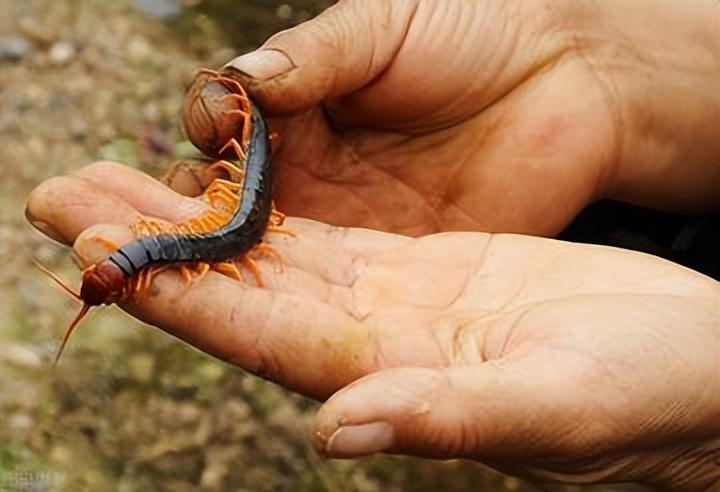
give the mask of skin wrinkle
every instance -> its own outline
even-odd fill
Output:
[[[488,346],[484,347],[484,358],[487,360],[499,359],[506,356],[510,353],[510,347],[516,345],[515,336],[520,324],[532,310],[534,306],[522,306],[517,309],[512,311],[518,311],[517,315],[515,318],[505,330],[505,335],[503,338],[503,342],[499,350],[494,357],[487,353]],[[503,318],[507,315],[503,314],[496,317]],[[485,322],[489,324],[489,320]],[[490,330],[486,330],[487,333]]]
[[[355,274],[348,287],[350,292],[350,306],[351,310],[347,311],[350,316],[358,322],[364,322],[373,314],[371,310],[361,310],[359,306],[358,294],[356,286],[357,282],[362,278],[366,270],[368,263],[368,258],[363,255],[358,255],[353,259],[351,264],[352,266],[351,271],[356,273]],[[361,266],[357,267],[359,263]]]
[[[521,29],[516,29],[512,35],[508,35],[509,16],[503,16],[500,26],[500,39],[507,40],[504,56],[500,53],[496,52],[499,56],[492,65],[499,67],[505,67],[509,66],[516,52],[520,37]],[[513,82],[505,92],[497,95],[494,99],[490,98],[486,104],[479,107],[475,113],[469,115],[468,119],[476,117],[487,110],[505,97],[515,89],[518,84]],[[483,84],[487,90],[496,85],[497,81],[506,76],[506,73],[502,70],[495,70],[489,78],[486,73]],[[483,18],[487,18],[487,11]]]
[[[469,365],[479,361],[481,363],[487,361],[482,352],[485,341],[485,334],[487,330],[478,330],[478,327],[474,326],[477,320],[475,319],[470,319],[456,325],[452,331],[449,357],[446,357],[447,361],[446,366],[456,366]],[[464,347],[476,349],[473,353],[468,355],[467,350],[463,350]],[[471,340],[477,340],[474,344],[470,343]],[[478,341],[478,333],[481,337]]]
[[[265,314],[263,320],[255,330],[256,335],[250,343],[248,353],[259,353],[258,347],[260,346],[263,337],[268,323],[270,312],[272,312],[277,302],[277,295],[275,291],[270,291],[270,298],[269,309],[265,311]],[[232,304],[228,321],[233,325],[237,324],[236,319],[241,319],[243,315],[245,298],[243,296],[239,296],[243,300],[239,300]],[[243,330],[243,327],[239,326],[239,330]]]
[[[595,199],[611,195],[613,185],[617,180],[622,156],[624,152],[625,142],[624,137],[626,130],[625,118],[617,102],[620,98],[620,91],[615,81],[608,77],[603,77],[601,72],[593,62],[591,58],[584,51],[576,51],[575,53],[588,69],[588,73],[595,79],[601,94],[606,103],[604,107],[608,109],[611,131],[613,135],[613,142],[610,146],[610,155],[604,159],[604,165],[600,165],[592,195]]]
[[[385,75],[390,68],[394,66],[398,54],[405,43],[410,27],[413,23],[418,7],[418,2],[412,0],[411,9],[402,34],[398,37],[398,41],[392,51],[393,53],[389,56],[384,68],[374,77],[370,80],[365,76],[366,83],[358,90],[365,91],[382,82]],[[352,91],[334,100],[322,102],[322,106],[325,110],[327,115],[330,116],[329,120],[335,120],[340,121],[344,119],[336,115],[337,111],[332,110],[334,106],[338,106],[344,100],[346,100],[358,91]],[[387,18],[392,17],[393,13],[392,9],[395,7],[396,3],[388,2]],[[377,48],[375,43],[371,43],[372,54],[370,58],[372,60],[376,53]],[[334,81],[334,87],[338,86]],[[336,71],[335,78],[338,75]],[[337,92],[334,89],[333,94]]]
[[[260,369],[266,377],[269,376],[269,380],[281,385],[287,384],[279,357],[276,353],[275,347],[269,342],[277,337],[271,335],[275,329],[271,318],[279,311],[277,307],[280,298],[272,291],[271,298],[270,309],[265,310],[263,320],[259,325],[257,329],[257,335],[253,342],[251,352],[257,354]],[[281,309],[286,306],[280,306]]]
[[[451,190],[456,189],[453,185],[460,174],[470,163],[471,159],[476,156],[467,151],[457,159],[454,169],[450,172],[445,181],[444,191],[440,194],[439,202],[433,206],[438,214],[438,228],[443,222],[441,218],[442,211],[446,211],[452,207],[458,212],[465,217],[472,223],[480,225],[480,221],[472,214],[462,208],[458,202],[460,197],[456,196],[451,196]]]
[[[310,171],[309,169],[293,165],[286,161],[294,170],[307,175],[317,180],[325,183],[334,185],[335,187],[347,192],[355,199],[356,203],[362,207],[375,221],[374,228],[382,229],[378,223],[378,215],[372,211],[366,201],[360,198],[362,196],[351,186],[347,186],[343,183],[337,183],[337,184],[326,181],[320,176]],[[366,227],[372,228],[372,224]]]
[[[441,317],[438,317],[430,321],[429,326],[430,327],[427,331],[428,334],[438,348],[437,353],[441,359],[441,367],[449,367],[452,363],[455,357],[454,348],[452,344],[450,350],[446,350],[446,345],[444,342],[446,338],[443,331],[432,327],[436,321],[441,321]]]
[[[447,309],[452,309],[467,291],[470,282],[482,278],[481,271],[485,264],[488,253],[492,247],[493,240],[495,236],[491,234],[487,236],[487,241],[483,241],[483,248],[478,254],[477,259],[473,261],[473,265],[471,265],[471,269],[464,278],[463,283],[455,297],[448,302],[444,308]]]
[[[349,146],[348,150],[356,160],[365,164],[376,171],[380,174],[387,176],[394,182],[402,186],[400,187],[411,191],[415,195],[419,197],[421,201],[425,199],[425,194],[411,185],[411,184],[401,179],[400,179],[389,170],[382,166],[376,166],[356,154],[353,147]],[[379,224],[383,223],[379,219],[379,214],[373,212],[373,217],[378,218],[377,221]],[[435,229],[438,230],[439,225],[437,224],[438,220],[436,217],[436,222]],[[350,189],[357,193],[351,185]],[[369,207],[368,205],[368,210],[373,210]]]

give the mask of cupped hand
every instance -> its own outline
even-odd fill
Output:
[[[216,356],[314,398],[328,399],[317,417],[316,448],[331,457],[353,457],[379,452],[476,459],[509,473],[570,481],[633,480],[695,491],[720,477],[719,285],[714,280],[655,257],[622,250],[513,235],[452,232],[416,238],[291,218],[285,223],[296,235],[268,234],[265,239],[284,259],[258,258],[265,286],[237,282],[212,271],[189,286],[172,270],[159,274],[150,290],[122,304],[128,312]],[[54,178],[36,188],[28,203],[28,217],[58,239],[72,243],[82,260],[95,263],[107,255],[105,238],[123,243],[133,238],[127,226],[144,216],[179,221],[198,214],[204,206],[199,200],[184,197],[137,171],[114,163],[98,163],[67,177]]]
[[[552,235],[562,230],[586,204],[598,198],[613,198],[676,211],[692,211],[720,206],[720,143],[716,136],[720,123],[720,46],[717,42],[718,2],[621,3],[607,2],[365,1],[343,1],[311,21],[272,37],[262,48],[229,63],[272,121],[280,137],[280,149],[274,159],[278,175],[277,204],[285,212],[337,225],[358,226],[413,235],[452,230],[474,230]]]

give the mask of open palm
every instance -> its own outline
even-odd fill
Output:
[[[210,273],[189,287],[172,271],[157,276],[153,290],[122,305],[127,311],[221,358],[314,398],[331,398],[318,416],[317,447],[332,456],[352,456],[377,451],[476,458],[513,473],[578,480],[641,479],[668,472],[680,487],[687,470],[703,474],[700,458],[687,450],[719,445],[720,393],[712,382],[717,376],[718,284],[707,277],[653,257],[627,251],[520,236],[456,232],[413,238],[363,229],[340,228],[302,219],[289,219],[287,225],[297,236],[270,235],[265,238],[283,256],[283,264],[260,258],[265,289]],[[28,215],[55,226],[58,236],[71,243],[84,230],[74,247],[84,260],[95,263],[107,254],[105,238],[123,243],[133,238],[127,226],[143,215],[177,221],[199,213],[202,202],[178,194],[137,171],[113,163],[99,163],[68,177],[55,178],[40,186],[30,199]],[[348,429],[359,425],[363,436],[381,434],[382,438],[359,442]],[[684,460],[679,472],[666,466]]]

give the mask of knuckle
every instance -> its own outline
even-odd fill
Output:
[[[112,174],[125,167],[121,164],[113,161],[96,161],[86,166],[75,173],[78,176],[90,177],[97,176],[105,178],[110,174]]]

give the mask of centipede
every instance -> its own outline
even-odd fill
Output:
[[[256,261],[247,254],[253,250],[281,259],[269,245],[262,242],[265,232],[270,231],[293,234],[282,226],[284,216],[274,208],[272,192],[273,183],[270,134],[263,114],[230,69],[220,71],[201,69],[197,73],[188,91],[183,111],[183,122],[188,139],[208,157],[215,160],[208,167],[224,170],[228,177],[214,179],[199,198],[210,204],[208,213],[181,223],[171,224],[150,219],[142,219],[130,226],[137,239],[119,247],[107,244],[112,251],[107,258],[82,270],[80,290],[76,292],[50,271],[40,267],[83,305],[67,329],[53,361],[57,364],[73,332],[92,307],[124,301],[149,289],[155,276],[169,268],[177,268],[187,284],[193,282],[193,271],[201,278],[211,269],[239,281],[244,281],[238,265],[250,272],[259,287],[264,283]]]

